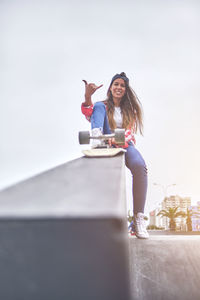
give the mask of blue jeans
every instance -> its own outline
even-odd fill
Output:
[[[125,155],[125,162],[126,166],[130,169],[132,176],[132,186],[133,206],[133,210],[135,214],[139,212],[144,213],[144,209],[146,200],[147,186],[147,168],[145,162],[143,158],[139,152],[131,142],[130,142]],[[100,128],[105,135],[111,133],[108,120],[105,106],[103,102],[98,102],[94,105],[93,112],[91,118],[91,125],[92,129],[95,128]]]

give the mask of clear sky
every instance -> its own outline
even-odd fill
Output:
[[[4,187],[70,160],[81,156],[81,149],[77,139],[78,131],[89,129],[89,124],[80,113],[80,104],[83,100],[84,86],[81,79],[105,85],[94,94],[94,101],[103,100],[112,76],[124,70],[144,107],[144,137],[136,136],[137,146],[147,163],[149,175],[149,186],[146,211],[150,210],[165,196],[162,188],[152,184],[155,182],[164,186],[176,183],[176,187],[168,187],[167,193],[191,196],[194,203],[200,199],[199,181],[200,159],[200,135],[199,131],[200,101],[200,0],[148,0],[100,1],[84,0],[64,1],[59,0],[11,1],[1,0],[0,5],[0,99],[1,103],[0,118],[0,188]],[[127,196],[130,203],[131,177],[127,171]]]

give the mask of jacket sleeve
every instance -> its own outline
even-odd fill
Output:
[[[132,129],[127,129],[125,132],[125,144],[126,146],[129,142],[133,142],[131,143],[136,144],[136,142],[134,134],[134,130],[131,128]]]
[[[125,143],[124,148],[127,148],[130,142],[134,144],[134,145],[136,144],[135,133],[135,122],[133,122],[132,126],[130,126],[127,130],[126,128],[125,135]]]
[[[84,106],[84,105],[82,102],[81,109],[82,113],[83,113],[88,121],[90,121],[91,116],[93,111],[93,105],[89,106]]]

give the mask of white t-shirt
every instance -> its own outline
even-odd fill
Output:
[[[116,123],[117,128],[122,128],[122,119],[121,108],[119,107],[115,107],[114,114],[114,119]]]

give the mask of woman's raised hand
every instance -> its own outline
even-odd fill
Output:
[[[100,86],[96,86],[96,84],[92,83],[87,83],[87,81],[85,80],[82,81],[85,83],[85,95],[90,96],[98,89],[102,87],[103,85],[102,83]]]
[[[95,92],[95,91],[103,86],[103,84],[102,84],[98,86],[96,84],[92,83],[87,83],[87,81],[85,80],[82,81],[85,83],[85,103],[86,105],[90,105],[92,104],[91,97]]]

